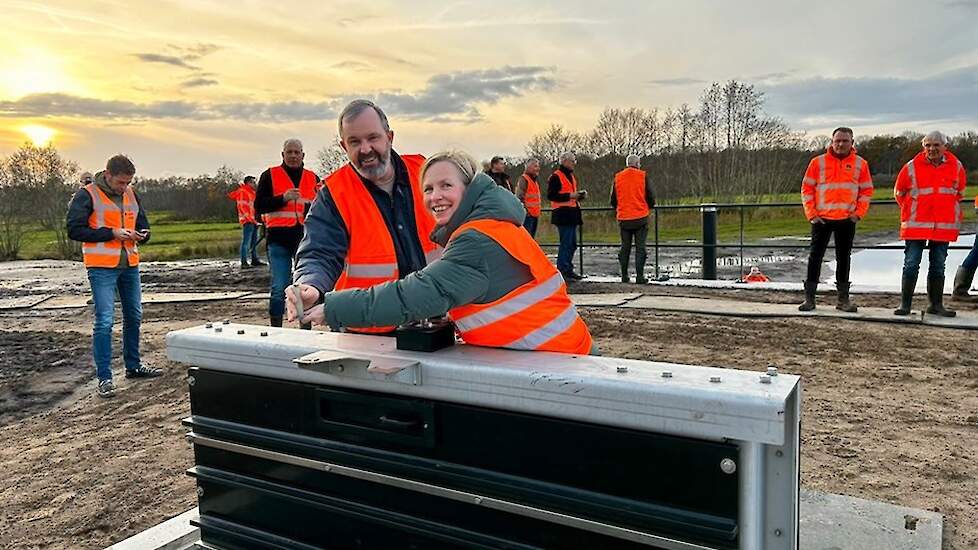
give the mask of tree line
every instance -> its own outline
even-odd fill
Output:
[[[507,158],[507,172],[515,182],[526,160],[534,157],[553,170],[562,151],[576,152],[578,161],[576,172],[583,188],[590,190],[590,205],[606,205],[615,173],[623,168],[626,155],[634,153],[642,156],[642,167],[651,173],[659,200],[680,199],[755,202],[765,196],[797,192],[808,161],[815,155],[824,152],[831,138],[827,135],[811,136],[791,129],[783,120],[764,111],[765,96],[751,84],[732,80],[725,83],[714,82],[704,89],[695,105],[684,104],[675,108],[604,108],[592,129],[579,132],[555,124],[530,138],[522,155]],[[53,146],[41,147],[27,143],[6,158],[0,158],[0,259],[16,259],[27,232],[39,229],[54,231],[57,257],[78,258],[79,247],[68,239],[63,223],[67,204],[77,187],[78,164],[63,158]],[[135,187],[148,211],[169,211],[171,220],[236,220],[235,204],[225,196],[245,175],[233,167],[221,166],[214,173],[189,177],[137,178]],[[862,135],[856,127],[856,144],[859,154],[868,160],[874,175],[893,175],[920,150],[921,133],[908,132],[898,135]],[[322,178],[346,163],[346,158],[335,137],[329,145],[312,154],[313,168]],[[966,132],[951,138],[949,147],[971,171],[978,170],[978,132]]]

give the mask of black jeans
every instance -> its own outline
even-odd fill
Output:
[[[806,280],[810,282],[819,282],[821,266],[830,238],[834,232],[837,266],[836,279],[837,283],[848,283],[850,272],[850,258],[856,227],[856,223],[848,219],[840,220],[826,220],[822,223],[811,223],[811,241]]]
[[[621,245],[618,257],[622,272],[623,277],[628,275],[627,270],[633,237],[635,242],[636,248],[635,258],[636,262],[636,275],[643,274],[647,256],[646,242],[648,231],[648,223],[637,226],[620,223],[620,229]]]

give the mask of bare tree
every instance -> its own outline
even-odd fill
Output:
[[[537,158],[547,164],[555,164],[561,153],[567,151],[580,152],[584,149],[585,141],[581,135],[567,130],[559,124],[553,124],[547,131],[532,137],[526,147],[526,156]]]
[[[53,145],[41,147],[26,142],[3,162],[7,185],[18,190],[19,197],[10,197],[15,200],[28,201],[33,214],[31,219],[37,221],[43,229],[54,231],[56,239],[58,256],[64,258],[78,257],[81,249],[67,237],[65,218],[68,204],[76,188],[71,182],[78,171],[77,163],[62,158]],[[5,254],[15,256],[19,249],[19,240],[11,234]],[[19,207],[12,205],[11,214]]]
[[[327,145],[318,150],[316,154],[318,175],[324,179],[333,172],[340,168],[349,161],[345,152],[340,145],[339,140],[334,136]]]

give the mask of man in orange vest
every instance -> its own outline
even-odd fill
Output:
[[[949,243],[957,240],[962,222],[961,202],[966,184],[966,172],[961,162],[947,150],[947,139],[941,132],[935,131],[926,135],[922,140],[923,151],[919,153],[902,168],[895,183],[894,193],[901,210],[900,238],[905,241],[905,250],[901,291],[901,305],[893,313],[897,315],[908,315],[911,310],[913,293],[915,289],[924,248],[929,248],[927,286],[929,305],[925,313],[946,317],[956,316],[955,311],[944,308],[943,301],[945,266]]]
[[[654,193],[651,181],[646,172],[640,169],[640,156],[630,153],[626,158],[626,168],[616,174],[612,187],[610,201],[611,206],[616,207],[616,217],[620,226],[621,245],[618,257],[621,270],[621,281],[625,283],[630,282],[628,270],[632,241],[634,238],[636,249],[636,283],[645,285],[644,269],[647,257],[646,243],[649,215],[655,204]]]
[[[271,271],[269,313],[271,326],[281,326],[285,308],[285,289],[292,281],[293,259],[304,233],[305,216],[314,198],[319,180],[317,175],[303,166],[304,154],[302,142],[293,138],[284,141],[282,155],[283,162],[264,171],[260,176],[255,199],[255,208],[258,214],[264,215],[268,258]]]
[[[586,198],[586,191],[578,190],[578,183],[574,174],[574,169],[576,165],[576,154],[569,152],[563,152],[559,158],[559,165],[548,180],[547,198],[552,204],[551,223],[557,227],[559,239],[559,245],[556,265],[558,269],[568,282],[580,280],[584,277],[573,271],[573,257],[577,244],[577,228],[583,224],[581,210],[578,203]]]
[[[69,238],[82,243],[82,254],[91,288],[94,307],[93,356],[98,380],[97,395],[104,398],[113,396],[115,392],[111,367],[112,349],[112,332],[115,298],[118,292],[123,316],[123,356],[126,379],[150,378],[162,375],[162,370],[141,365],[139,346],[141,321],[142,317],[138,243],[149,241],[149,223],[138,197],[130,186],[136,170],[130,159],[123,155],[116,155],[108,160],[105,171],[98,172],[89,183],[77,191],[69,205],[66,224]]]
[[[540,171],[540,163],[538,159],[532,158],[526,161],[524,171],[520,179],[517,183],[517,196],[526,210],[526,215],[523,226],[529,233],[531,237],[535,237],[538,225],[538,222],[541,211],[541,197],[538,179]]]
[[[873,191],[870,169],[867,162],[857,154],[853,144],[853,131],[845,126],[833,130],[831,143],[827,151],[811,160],[802,182],[801,195],[805,214],[811,225],[811,239],[806,280],[804,282],[805,301],[797,307],[801,311],[815,310],[815,298],[820,276],[821,264],[830,239],[834,234],[837,264],[836,276],[837,296],[836,309],[847,312],[856,312],[858,307],[851,303],[849,295],[850,258],[857,222],[865,216],[868,210]]]
[[[299,284],[304,310],[322,302],[324,294],[329,291],[368,287],[385,282],[398,280],[440,258],[441,248],[429,238],[434,228],[434,217],[425,208],[418,175],[425,158],[419,155],[399,155],[392,148],[394,135],[385,113],[371,101],[359,99],[348,104],[338,116],[338,135],[349,162],[326,178],[326,187],[319,192],[306,220],[306,233],[297,253],[295,280]],[[391,334],[396,326],[357,328],[358,332]],[[295,297],[291,287],[287,290],[289,318],[295,317]]]
[[[959,267],[956,273],[952,294],[952,299],[968,302],[973,302],[978,301],[978,297],[970,295],[969,291],[972,285],[976,271],[978,271],[978,234],[976,234],[973,246],[968,255]],[[976,213],[978,213],[978,197],[976,197],[974,204]]]
[[[227,194],[230,199],[235,200],[239,223],[242,227],[242,240],[240,248],[240,259],[242,268],[247,268],[266,265],[259,258],[257,253],[258,231],[254,204],[257,184],[254,176],[246,176],[241,184],[235,189]],[[251,264],[247,263],[249,252],[251,257]]]

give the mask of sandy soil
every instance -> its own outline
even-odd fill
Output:
[[[978,548],[978,359],[975,333],[927,327],[817,319],[759,320],[588,307],[582,311],[605,355],[761,370],[770,365],[804,377],[802,479],[805,487],[938,511],[946,516],[945,549]],[[178,421],[189,414],[183,368],[165,360],[164,335],[171,330],[224,318],[261,324],[266,321],[266,302],[254,300],[145,306],[143,357],[147,364],[168,369],[163,378],[145,381],[122,380],[120,362],[114,361],[122,391],[112,401],[95,398],[89,352],[91,313],[86,309],[0,313],[0,536],[0,548],[102,548],[194,506],[194,484],[184,473],[193,459]],[[267,271],[242,272],[226,261],[188,266],[147,266],[142,280],[157,290],[267,289]],[[788,292],[641,287],[617,284],[579,284],[573,292],[619,292],[626,291],[777,302],[799,302],[799,295]],[[860,305],[893,306],[895,296],[859,295]]]

